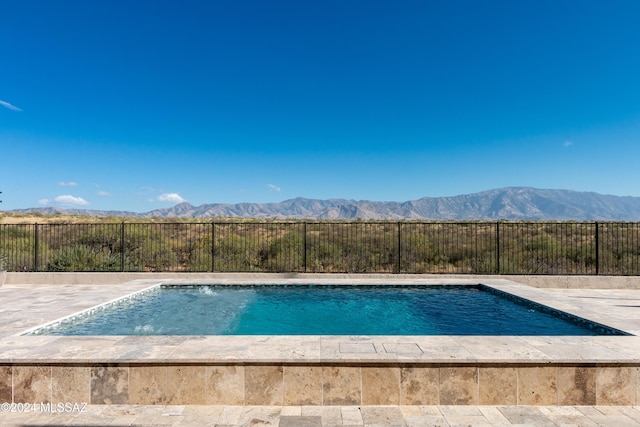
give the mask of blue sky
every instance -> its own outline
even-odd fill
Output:
[[[473,193],[498,187],[523,186],[640,196],[640,2],[635,0],[435,1],[246,1],[0,0],[0,172],[1,210],[47,206],[124,210],[142,212],[186,201],[195,205],[206,203],[275,202],[297,197],[395,201]]]

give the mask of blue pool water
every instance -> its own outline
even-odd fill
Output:
[[[592,335],[615,334],[619,332],[548,308],[497,292],[483,286],[350,286],[276,285],[226,286],[163,286],[138,298],[134,298],[89,316],[82,316],[33,332],[48,335]]]

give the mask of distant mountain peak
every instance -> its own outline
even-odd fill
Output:
[[[206,204],[196,207],[185,201],[170,208],[158,209],[144,213],[51,208],[37,208],[14,210],[13,212],[67,213],[77,215],[139,217],[238,217],[288,219],[333,219],[337,220],[374,219],[400,220],[409,219],[452,220],[591,220],[640,221],[640,197],[624,197],[566,190],[539,189],[528,187],[506,187],[471,194],[443,197],[425,197],[417,200],[401,202],[380,202],[364,200],[329,199],[322,200],[299,197],[275,203]]]

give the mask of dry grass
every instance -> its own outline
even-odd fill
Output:
[[[11,212],[4,212],[0,211],[0,224],[70,224],[119,223],[123,222],[130,223],[182,223],[211,222],[212,218],[144,218],[105,216],[76,215],[62,214],[17,213]]]
[[[28,224],[71,223],[103,222],[105,218],[99,217],[80,216],[68,215],[47,215],[26,213],[0,212],[0,224]]]

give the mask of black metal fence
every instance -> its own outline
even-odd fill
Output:
[[[317,272],[379,273],[530,274],[593,275],[640,275],[640,223],[586,222],[478,222],[355,221],[351,222],[273,222],[264,222],[35,224],[0,225],[0,253],[8,258],[8,271],[63,271],[130,272],[153,271],[190,272]]]

